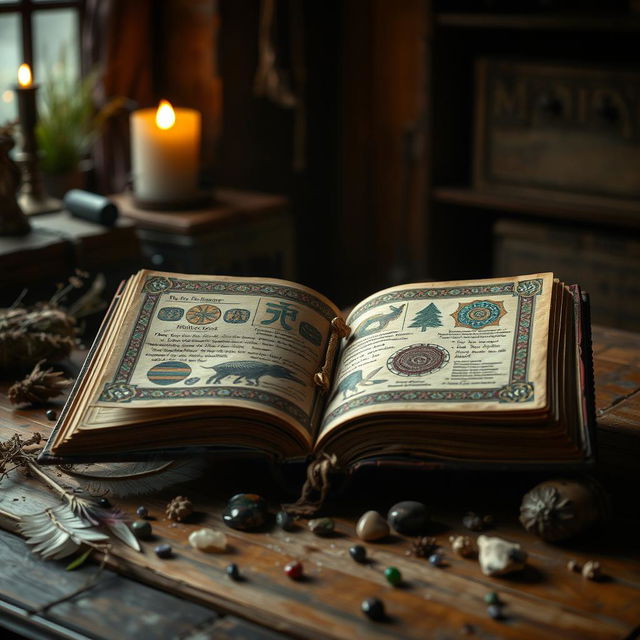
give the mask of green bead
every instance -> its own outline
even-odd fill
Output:
[[[490,605],[500,604],[500,600],[498,594],[495,592],[488,592],[484,597],[485,602]]]
[[[398,585],[402,580],[402,576],[400,570],[392,566],[385,569],[384,573],[385,577],[390,584],[394,586]]]
[[[131,529],[137,538],[142,539],[147,539],[151,536],[152,530],[151,524],[147,521],[141,520],[135,520],[131,525]]]

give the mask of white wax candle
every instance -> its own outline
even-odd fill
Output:
[[[198,181],[201,116],[197,110],[182,108],[173,109],[166,102],[161,101],[160,117],[167,108],[176,115],[173,123],[160,120],[160,127],[156,119],[159,110],[152,108],[136,110],[130,116],[133,188],[135,196],[141,200],[163,202],[179,201],[193,197],[196,193]]]

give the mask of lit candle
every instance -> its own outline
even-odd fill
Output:
[[[33,134],[37,119],[36,98],[37,85],[34,84],[31,70],[28,64],[21,64],[18,70],[18,83],[15,88],[18,101],[19,121],[23,133],[22,146],[22,151],[33,154],[36,150],[35,138]]]
[[[138,200],[151,203],[179,204],[195,197],[197,193],[199,164],[201,117],[200,113],[194,109],[178,108],[174,109],[169,102],[162,100],[157,109],[150,108],[138,110],[132,113],[130,118],[131,134],[133,191]]]

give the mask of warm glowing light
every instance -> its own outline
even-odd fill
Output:
[[[161,100],[156,113],[156,125],[161,129],[166,130],[171,128],[175,123],[175,114],[174,110],[169,102],[165,100]]]
[[[25,63],[25,64],[20,65],[18,72],[18,82],[21,87],[30,87],[32,83],[32,74],[29,65]]]
[[[7,103],[11,103],[13,101],[14,97],[14,92],[10,90],[5,90],[2,95],[2,98],[3,102]]]

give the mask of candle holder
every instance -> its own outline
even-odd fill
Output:
[[[37,85],[32,85],[26,86],[16,85],[15,89],[18,100],[19,119],[21,131],[21,138],[19,148],[15,158],[22,175],[22,185],[18,197],[18,201],[23,212],[27,215],[34,215],[48,213],[61,210],[63,206],[61,201],[48,195],[45,191],[39,167],[37,143],[35,135],[35,127],[37,119],[36,98]]]

